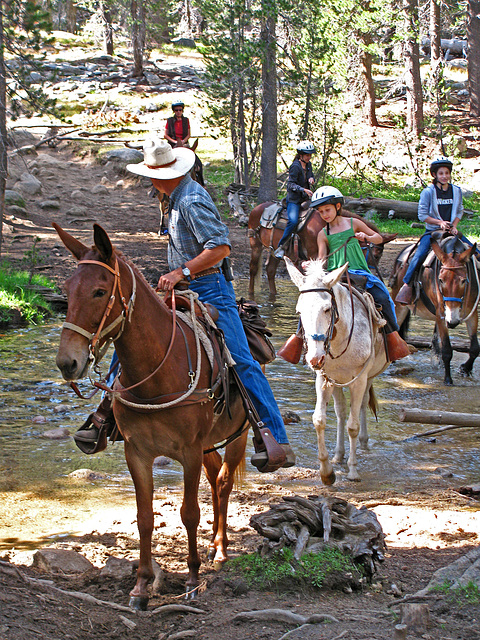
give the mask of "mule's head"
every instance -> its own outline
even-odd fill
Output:
[[[108,304],[113,286],[114,276],[109,270],[93,264],[79,264],[75,272],[65,283],[64,287],[67,295],[68,303],[66,322],[77,326],[93,337],[101,322]],[[56,358],[56,363],[66,381],[72,381],[82,378],[87,374],[90,356],[90,339],[86,336],[66,326],[62,330],[59,347]],[[111,242],[103,228],[98,225],[94,224],[94,246],[89,248],[65,231],[59,225],[52,223],[63,243],[78,261],[90,260],[97,261],[112,267],[114,262],[112,258],[114,252]]]
[[[439,297],[438,304],[444,305],[445,322],[449,328],[455,328],[463,319],[462,315],[466,315],[469,300],[464,299],[469,290],[468,263],[476,249],[476,244],[460,253],[455,252],[447,253],[432,239],[431,247],[440,263],[440,267],[438,275],[438,287]]]
[[[318,260],[310,261],[306,267],[306,275],[302,274],[286,256],[285,260],[290,277],[300,292],[296,309],[300,315],[304,331],[307,348],[306,361],[313,370],[322,369],[329,347],[329,336],[334,329],[333,325],[335,321],[335,302],[332,290],[347,269],[348,263],[331,272],[327,272],[323,269],[322,262]]]

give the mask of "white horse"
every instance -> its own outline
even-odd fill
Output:
[[[379,331],[379,322],[373,306],[363,301],[362,295],[351,294],[348,288],[339,283],[349,264],[327,273],[317,259],[308,263],[306,275],[302,274],[289,259],[285,258],[289,275],[300,292],[297,307],[304,329],[307,349],[306,362],[316,373],[316,387],[317,399],[313,420],[317,434],[321,479],[328,486],[335,482],[335,474],[325,445],[326,409],[333,392],[337,424],[337,446],[333,462],[342,462],[344,455],[344,431],[347,409],[343,388],[348,386],[350,391],[350,411],[347,423],[350,447],[347,479],[355,481],[361,480],[358,473],[356,451],[360,422],[363,430],[363,446],[367,445],[366,419],[365,414],[369,396],[371,407],[373,395],[372,380],[388,366],[382,335]]]

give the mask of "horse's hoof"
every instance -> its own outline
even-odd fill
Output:
[[[187,585],[186,588],[185,595],[185,599],[188,600],[192,600],[196,599],[198,590],[198,586],[191,586]]]
[[[334,484],[336,480],[336,475],[334,471],[332,471],[329,475],[325,476],[321,476],[322,483],[327,486],[330,486]]]
[[[131,596],[130,599],[129,603],[129,607],[135,610],[141,611],[145,611],[147,610],[148,600],[149,600],[148,596]]]
[[[216,551],[214,547],[213,547],[209,549],[207,556],[208,561],[214,561],[216,553]]]
[[[217,572],[221,571],[225,563],[225,561],[215,560],[213,563],[213,569]]]
[[[445,385],[448,386],[453,386],[453,380],[451,379],[445,379],[444,382]]]

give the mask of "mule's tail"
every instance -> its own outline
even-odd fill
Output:
[[[374,416],[375,416],[376,420],[378,420],[378,414],[377,416],[379,406],[378,401],[376,395],[374,391],[373,384],[370,385],[369,394],[369,400],[368,405]]]
[[[409,309],[399,329],[399,335],[400,335],[402,339],[406,340],[408,334],[411,315],[411,313]]]

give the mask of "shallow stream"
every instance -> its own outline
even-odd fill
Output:
[[[77,449],[71,437],[53,441],[42,436],[48,430],[63,427],[71,432],[80,426],[99,401],[82,401],[64,384],[54,362],[60,334],[61,319],[52,324],[6,332],[0,336],[0,497],[4,510],[13,493],[23,493],[26,499],[48,495],[53,500],[88,501],[103,494],[109,505],[133,496],[133,488],[124,458],[122,444],[109,445],[106,451],[94,456],[86,456]],[[376,381],[375,389],[380,405],[378,421],[369,415],[370,452],[359,451],[359,468],[362,491],[393,490],[409,492],[440,480],[440,471],[454,473],[451,484],[455,486],[478,483],[480,464],[477,429],[460,428],[427,438],[410,439],[414,434],[428,430],[435,426],[399,422],[398,415],[402,407],[478,413],[480,359],[475,364],[472,379],[461,378],[458,372],[459,365],[466,359],[466,354],[455,352],[452,369],[455,387],[443,386],[443,368],[429,351],[423,350],[390,366]],[[316,437],[311,418],[315,402],[314,374],[306,366],[289,364],[278,358],[267,369],[267,375],[282,411],[291,410],[300,417],[300,423],[288,424],[287,431],[297,456],[297,468],[318,469]],[[295,309],[297,290],[288,280],[277,282],[279,303],[269,304],[265,290],[258,296],[262,314],[274,335],[272,340],[277,350],[296,328],[297,320]],[[183,479],[179,463],[172,462],[166,466],[154,470],[156,487],[178,487]],[[68,474],[80,468],[87,468],[106,474],[103,480],[73,486]],[[434,325],[414,319],[411,324],[411,334],[430,338]],[[336,437],[333,405],[330,410],[330,425],[326,435],[328,448],[333,451]],[[336,490],[352,486],[345,478],[344,468],[339,467]],[[267,477],[257,473],[247,462],[247,479],[267,481]],[[19,542],[17,537],[0,536],[0,548]],[[237,283],[237,296],[246,295],[247,282]],[[465,328],[460,326],[452,335],[466,338]]]

